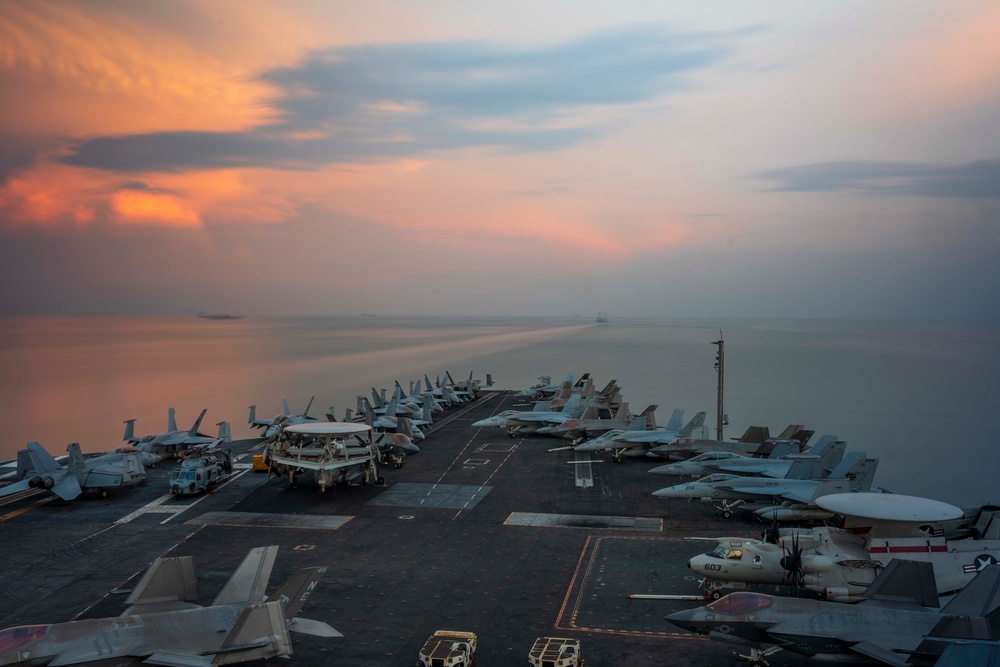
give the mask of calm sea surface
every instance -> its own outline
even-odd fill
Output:
[[[70,442],[79,441],[85,452],[105,451],[121,444],[124,419],[137,418],[137,434],[165,431],[167,407],[176,407],[179,427],[188,429],[202,408],[209,408],[201,431],[214,434],[217,421],[230,420],[235,437],[249,437],[247,406],[257,404],[260,418],[279,413],[283,394],[295,413],[315,394],[313,413],[320,415],[333,405],[339,418],[373,387],[388,387],[397,379],[406,388],[426,372],[432,379],[448,370],[456,380],[491,373],[501,388],[523,388],[544,374],[557,379],[589,370],[599,386],[616,378],[634,412],[656,403],[661,424],[677,406],[689,416],[706,409],[714,432],[716,374],[712,369],[720,326],[726,343],[725,409],[731,422],[725,436],[738,437],[748,425],[767,425],[775,434],[792,422],[847,440],[849,449],[861,449],[882,459],[875,483],[896,492],[927,496],[965,506],[1000,501],[1000,438],[992,428],[1000,410],[1000,324],[795,321],[614,320],[601,326],[584,319],[394,318],[373,317],[205,320],[192,317],[2,318],[0,332],[0,459],[10,459],[28,440],[38,440],[56,455]]]

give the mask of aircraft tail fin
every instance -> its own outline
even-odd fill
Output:
[[[397,417],[397,401],[395,396],[390,399],[386,407],[385,416],[388,417]]]
[[[790,436],[788,439],[795,440],[801,443],[802,447],[806,445],[812,437],[816,431],[805,429],[800,429]]]
[[[364,414],[372,411],[368,408],[370,408],[371,404],[366,397],[359,395],[357,397],[356,411],[360,414]]]
[[[828,471],[832,471],[843,459],[846,448],[846,441],[838,440],[836,435],[831,436],[827,435],[822,437],[813,448],[810,449],[810,453],[814,453],[820,456],[822,466]]]
[[[600,415],[599,411],[597,406],[593,404],[587,406],[583,413],[580,415],[580,419],[598,419]],[[624,413],[620,413],[624,416],[628,412]]]
[[[252,602],[261,602],[264,598],[265,591],[278,550],[278,546],[256,547],[250,551],[215,599],[211,606]]]
[[[172,432],[178,430],[177,428],[175,414],[175,409],[172,407],[168,409],[168,424],[167,431]]]
[[[627,431],[642,431],[647,430],[648,426],[647,415],[641,415],[636,417],[635,417],[630,421],[625,429]]]
[[[796,433],[804,428],[804,425],[800,424],[790,424],[775,438],[780,439],[792,439]]]
[[[664,428],[667,431],[677,433],[683,428],[684,424],[683,420],[684,418],[684,409],[674,409]]]
[[[745,443],[762,444],[770,438],[769,433],[769,428],[765,426],[750,426],[737,441]]]
[[[926,607],[937,608],[939,603],[933,565],[929,562],[920,562],[894,558],[866,590],[863,596],[871,600],[880,600],[892,602],[910,602]]]
[[[286,620],[291,620],[296,616],[311,593],[327,570],[327,567],[311,567],[299,569],[270,596],[269,600],[277,600],[282,603]]]
[[[135,441],[134,431],[135,419],[130,419],[124,422],[125,428],[123,437],[123,441]]]
[[[423,406],[422,411],[421,419],[429,424],[433,423],[433,417],[432,413],[433,411],[431,406],[433,402],[432,400],[430,405],[426,401]]]
[[[84,457],[79,443],[70,443],[67,447],[67,451],[68,455],[67,460],[67,471],[72,474],[82,472],[86,467]]]
[[[649,405],[639,416],[645,417],[647,421],[647,428],[656,428],[655,412],[659,405]]]
[[[127,606],[172,601],[189,601],[198,599],[197,579],[194,570],[193,559],[189,556],[181,557],[157,558],[146,571],[125,602]]]
[[[959,592],[947,603],[941,611],[942,616],[954,616],[1000,618],[1000,565],[993,564],[985,567]]]
[[[58,463],[38,442],[33,441],[26,444],[30,459],[36,475],[43,475],[43,473],[58,471],[62,470],[63,466]]]
[[[494,384],[493,377],[492,379],[492,374],[488,373],[487,372],[486,379],[486,383],[487,387],[492,387]]]
[[[414,435],[412,424],[409,418],[403,417],[397,419],[397,425],[396,432],[407,436],[412,439]]]
[[[226,444],[230,444],[232,441],[230,424],[226,421],[222,421],[217,424],[218,428],[218,439]]]
[[[200,428],[202,421],[204,417],[207,412],[207,408],[204,408],[201,412],[191,428],[188,433],[189,435],[194,436],[198,434],[198,429]]]
[[[328,421],[332,422],[336,422],[337,420],[335,416],[335,406],[331,405],[325,415]]]
[[[283,414],[286,416],[290,415],[290,412],[287,400],[287,398],[284,394],[282,397]]]
[[[678,437],[685,438],[690,437],[694,433],[696,429],[700,429],[704,424],[707,413],[704,411],[699,411],[678,433]]]
[[[256,420],[256,404],[249,406],[249,410],[248,423],[249,424],[253,425]]]
[[[315,395],[313,395],[310,399],[303,413],[303,417],[309,416],[308,415],[309,409],[310,409],[314,401],[315,397]]]

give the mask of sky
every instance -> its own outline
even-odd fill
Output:
[[[159,2],[0,2],[0,91],[0,315],[224,312],[248,315],[332,314],[555,315],[689,317],[1000,319],[1000,5],[993,0],[806,3],[798,2],[357,2],[223,0]]]

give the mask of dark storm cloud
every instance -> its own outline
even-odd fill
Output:
[[[1000,199],[1000,158],[957,165],[856,161],[829,162],[768,170],[758,173],[757,177],[777,182],[768,192],[826,192],[852,190],[866,194],[881,195],[923,196],[972,199]]]
[[[484,42],[428,43],[355,47],[314,52],[297,66],[272,70],[260,78],[280,91],[269,103],[279,118],[274,124],[244,132],[171,132],[101,137],[77,143],[61,160],[67,164],[125,172],[261,166],[291,169],[315,167],[335,162],[371,160],[418,155],[435,150],[486,147],[517,151],[543,151],[574,145],[605,133],[606,127],[571,121],[571,115],[586,107],[640,103],[686,87],[685,74],[710,66],[729,52],[719,35],[677,35],[649,29],[631,29],[547,47],[517,49]]]

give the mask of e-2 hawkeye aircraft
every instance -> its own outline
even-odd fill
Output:
[[[199,597],[192,557],[156,558],[125,602],[129,606],[121,616],[15,627],[0,631],[0,666],[13,667],[146,664],[167,667],[211,667],[293,654],[290,631],[326,638],[343,636],[326,623],[296,617],[306,599],[326,571],[326,567],[303,568],[294,573],[285,584],[266,598],[265,591],[278,549],[277,545],[252,549],[212,603],[203,607],[189,602]]]
[[[851,517],[861,533],[834,527],[792,528],[765,531],[765,539],[719,537],[714,550],[692,557],[687,564],[694,574],[705,577],[702,583],[707,595],[717,599],[724,589],[740,589],[758,585],[789,585],[811,591],[823,599],[842,602],[853,602],[861,599],[865,590],[888,563],[897,557],[932,563],[939,595],[951,594],[961,589],[982,569],[997,562],[1000,555],[1000,508],[985,506],[978,511],[961,538],[949,539],[932,527],[966,516],[964,511],[947,503],[896,494],[847,494],[826,495],[816,500],[818,505],[843,516]]]
[[[997,664],[1000,639],[1000,565],[991,565],[982,571],[941,610],[930,563],[894,559],[865,592],[865,601],[852,605],[816,600],[780,597],[750,592],[734,592],[703,607],[671,613],[665,620],[684,629],[713,639],[749,648],[749,655],[740,655],[752,667],[767,665],[766,657],[782,649],[825,664],[881,663],[895,667],[991,667]]]

